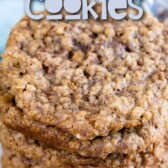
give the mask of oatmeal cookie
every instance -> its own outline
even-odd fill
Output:
[[[33,140],[29,138],[27,138],[21,134],[9,129],[1,125],[2,130],[0,133],[0,138],[3,144],[3,150],[4,152],[2,160],[4,167],[15,168],[15,167],[24,168],[49,168],[53,167],[66,168],[117,168],[121,167],[128,168],[146,168],[150,167],[155,168],[165,168],[168,166],[167,155],[168,157],[167,139],[162,139],[159,144],[152,145],[147,149],[144,152],[128,154],[113,154],[109,155],[106,159],[94,158],[82,157],[76,154],[60,150],[55,150],[51,148],[44,148],[37,140]]]
[[[8,89],[8,84],[4,74],[3,73],[2,65],[0,61],[0,95],[1,95],[8,90],[7,87]]]
[[[108,136],[111,131],[119,131],[123,129],[130,129],[134,127],[143,125],[152,119],[156,112],[160,110],[161,106],[160,102],[167,100],[168,84],[167,86],[168,42],[168,32],[164,26],[150,16],[146,16],[142,20],[137,22],[129,20],[117,21],[94,21],[68,22],[62,21],[54,22],[50,22],[43,20],[39,22],[33,21],[26,17],[15,27],[11,33],[6,50],[3,55],[3,61],[2,65],[4,73],[7,77],[7,81],[9,84],[9,93],[13,96],[17,107],[22,110],[24,116],[30,121],[38,123],[46,128],[59,129],[72,135],[81,140],[91,140],[97,137],[101,137]]]
[[[0,98],[3,102],[0,101],[0,109],[2,110],[1,115],[2,121],[6,126],[22,133],[28,137],[32,138],[37,140],[45,146],[57,149],[65,150],[71,153],[76,153],[84,157],[99,157],[105,159],[109,154],[113,153],[129,154],[135,152],[142,152],[146,150],[151,144],[156,144],[160,142],[163,138],[166,130],[167,130],[167,123],[168,117],[167,112],[165,108],[167,104],[162,104],[162,109],[160,109],[159,113],[156,112],[152,119],[142,126],[138,126],[133,128],[127,129],[123,129],[117,132],[111,132],[108,136],[102,137],[98,137],[92,140],[83,141],[77,138],[72,135],[57,128],[46,127],[38,122],[34,121],[30,121],[24,116],[22,111],[16,107],[11,95],[6,93],[5,95],[0,96],[5,98]],[[5,107],[1,106],[3,105],[5,104]]]

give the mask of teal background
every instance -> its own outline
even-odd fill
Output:
[[[25,15],[24,8],[24,0],[0,0],[0,52],[1,54],[4,50],[9,34],[13,26],[17,23],[18,23],[21,18]],[[39,0],[35,0],[35,3],[33,5],[35,10],[42,10],[43,8],[43,4],[39,2],[41,1]]]

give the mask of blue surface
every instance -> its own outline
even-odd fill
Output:
[[[24,0],[0,0],[0,52],[1,54],[4,50],[8,37],[12,27],[17,23],[18,23],[21,18],[25,15],[24,8]],[[42,4],[37,1],[36,1],[34,5],[36,10],[40,10],[43,9]]]

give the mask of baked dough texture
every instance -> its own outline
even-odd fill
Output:
[[[117,153],[109,155],[106,159],[83,157],[73,153],[74,154],[61,150],[54,150],[50,148],[45,148],[40,144],[32,139],[24,137],[24,135],[7,128],[3,125],[1,125],[1,133],[0,138],[3,145],[4,154],[2,160],[3,166],[9,168],[13,168],[17,167],[22,168],[76,168],[116,168],[120,167],[123,168],[127,167],[140,168],[155,168],[153,167],[162,168],[166,168],[168,165],[167,141],[166,137],[160,144],[156,145],[152,145],[143,152],[137,153],[139,152],[128,154],[130,155],[124,154],[117,154]]]
[[[4,167],[11,168],[20,167],[43,168],[119,168],[166,168],[168,160],[167,158],[167,146],[166,142],[167,138],[168,116],[168,28],[149,15],[145,15],[143,19],[139,21],[124,20],[120,21],[109,20],[107,21],[96,21],[92,20],[84,21],[48,21],[44,20],[37,22],[25,17],[14,27],[10,35],[6,49],[3,55],[3,60],[0,64],[0,139],[3,145],[4,153],[2,158]]]

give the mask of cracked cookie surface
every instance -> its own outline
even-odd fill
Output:
[[[4,73],[7,77],[7,81],[9,84],[9,92],[14,97],[16,105],[30,121],[34,121],[38,122],[46,127],[54,127],[66,132],[82,140],[91,140],[97,137],[106,136],[112,131],[118,131],[123,129],[127,129],[142,125],[148,122],[161,107],[160,100],[163,101],[167,99],[168,85],[167,87],[168,39],[167,29],[161,24],[150,16],[146,16],[142,20],[138,22],[127,20],[121,22],[113,21],[100,22],[96,21],[72,22],[49,22],[44,20],[39,22],[32,21],[26,17],[13,29],[5,52],[3,55],[3,61],[2,65]]]

